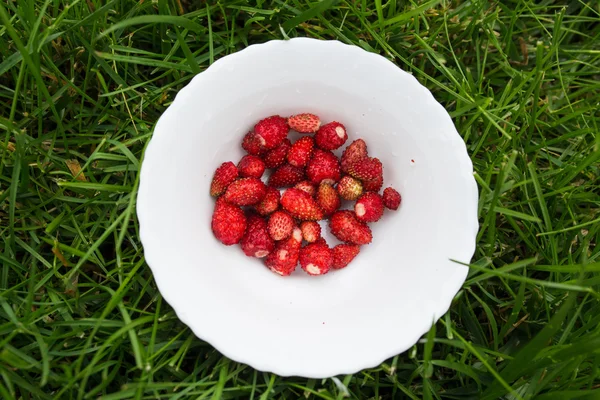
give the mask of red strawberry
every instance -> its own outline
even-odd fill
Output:
[[[373,180],[383,175],[383,168],[381,163],[379,159],[375,158],[371,158],[367,157],[356,162],[352,164],[349,168],[348,173],[355,178],[364,181],[368,181]]]
[[[302,190],[309,194],[309,195],[314,196],[316,192],[316,187],[309,181],[305,180],[296,184],[294,187],[298,189]]]
[[[366,222],[375,222],[379,220],[383,214],[384,210],[384,205],[382,197],[378,193],[372,192],[367,192],[362,195],[357,201],[354,208],[356,216],[359,221]]]
[[[339,209],[341,205],[341,201],[337,192],[332,186],[326,183],[321,183],[317,191],[316,198],[317,202],[323,211],[325,216],[331,215],[332,214]]]
[[[372,180],[366,180],[362,182],[364,192],[378,192],[381,188],[383,185],[383,175],[382,177],[381,175],[376,178]]]
[[[298,263],[299,254],[299,250],[289,249],[285,244],[277,244],[275,250],[268,255],[265,261],[265,265],[272,271],[282,276],[288,276],[294,271]]]
[[[279,188],[284,187],[288,187],[293,186],[305,178],[304,172],[302,168],[292,166],[288,164],[285,164],[273,172],[268,181],[268,186]]]
[[[336,246],[332,249],[333,253],[333,263],[332,267],[335,269],[341,269],[347,266],[358,254],[360,250],[360,246],[356,245],[346,244],[341,244]]]
[[[262,201],[255,206],[256,211],[262,216],[266,216],[272,213],[278,209],[281,195],[279,190],[271,187],[267,187],[267,190],[265,196]]]
[[[306,166],[312,155],[313,150],[314,146],[314,139],[311,137],[305,137],[307,136],[301,138],[292,145],[287,155],[288,163],[294,166],[298,167],[302,167]]]
[[[349,167],[354,163],[368,156],[366,143],[361,139],[357,139],[347,146],[342,155],[341,160],[341,168],[343,172],[348,173]]]
[[[398,191],[388,186],[383,192],[383,202],[386,208],[393,210],[397,210],[401,203],[401,196]]]
[[[333,254],[331,249],[325,244],[317,243],[313,243],[306,246],[300,250],[299,260],[302,268],[310,275],[322,275],[327,273],[330,269],[333,263]]]
[[[306,171],[307,176],[311,182],[318,185],[323,181],[332,185],[339,180],[341,176],[339,163],[337,158],[332,152],[318,149],[315,149],[312,157],[307,166]]]
[[[224,200],[232,204],[240,206],[251,205],[259,203],[265,196],[266,192],[266,186],[259,178],[242,178],[229,185],[224,195]]]
[[[268,149],[273,149],[280,145],[287,136],[289,131],[286,119],[277,115],[273,115],[258,122],[254,127],[254,131],[258,136],[264,146]]]
[[[216,202],[212,219],[211,228],[216,238],[224,244],[228,246],[238,243],[244,235],[247,225],[247,220],[242,209],[241,208],[226,202],[220,197]]]
[[[290,275],[295,269],[298,263],[299,256],[302,240],[302,235],[300,229],[296,227],[291,236],[287,239],[276,243],[275,250],[268,255],[265,261],[266,266],[272,271],[280,275],[285,276]]]
[[[242,249],[247,256],[261,258],[266,256],[275,249],[275,243],[267,231],[267,223],[262,217],[255,215],[250,215],[247,219],[247,227],[246,232],[240,243]]]
[[[302,220],[319,220],[323,218],[323,211],[312,197],[307,193],[299,189],[293,188],[289,188],[283,194],[281,200],[282,207],[286,210],[295,218]]]
[[[242,148],[249,154],[259,156],[265,153],[267,150],[261,142],[260,138],[256,134],[255,132],[251,131],[244,136],[242,143]]]
[[[265,170],[265,164],[259,157],[252,155],[246,155],[239,161],[238,166],[239,174],[243,177],[248,177],[261,178]]]
[[[370,228],[365,224],[356,219],[354,212],[347,210],[343,210],[335,213],[330,220],[330,226],[332,234],[342,242],[346,242],[351,244],[362,245],[369,244],[372,240],[372,234]]]
[[[289,117],[287,122],[290,128],[300,133],[312,133],[316,132],[319,128],[321,123],[319,117],[313,114],[305,113]]]
[[[236,166],[231,162],[225,162],[219,166],[215,172],[212,182],[211,181],[210,194],[212,196],[219,196],[224,193],[229,185],[237,179],[238,175],[238,170]]]
[[[317,222],[313,221],[303,221],[300,226],[304,240],[310,243],[317,241],[321,236],[321,227]]]
[[[292,233],[295,223],[294,219],[285,211],[275,211],[269,218],[268,226],[268,230],[270,237],[274,240],[279,241],[288,238]]]
[[[345,127],[340,123],[335,121],[322,126],[317,132],[315,136],[315,141],[318,147],[324,150],[334,150],[342,146],[346,141],[348,137],[346,131]]]
[[[353,178],[349,176],[342,177],[337,186],[337,191],[341,198],[345,200],[353,201],[357,199],[361,195],[363,191],[363,187],[360,181]]]
[[[277,168],[285,163],[288,152],[291,147],[291,142],[286,137],[281,144],[272,150],[269,151],[264,155],[263,159],[267,168]]]

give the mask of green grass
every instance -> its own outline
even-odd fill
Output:
[[[68,1],[3,0],[0,9],[0,398],[39,399],[207,398],[440,399],[600,399],[600,153],[600,7],[598,1],[484,1],[349,0],[211,1],[158,0],[154,1]],[[447,108],[468,146],[480,191],[478,244],[469,276],[448,313],[409,351],[384,362],[380,367],[330,379],[281,378],[226,359],[182,325],[160,295],[142,253],[135,213],[137,178],[143,151],[158,118],[183,86],[217,59],[254,43],[297,36],[336,39],[379,53],[411,72]]]

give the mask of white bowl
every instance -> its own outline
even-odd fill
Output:
[[[225,356],[263,371],[316,378],[352,373],[374,366],[412,346],[448,309],[469,270],[451,260],[469,262],[474,252],[477,228],[477,191],[469,155],[447,112],[415,78],[382,57],[339,42],[298,38],[255,45],[223,58],[197,76],[179,94],[160,119],[145,153],[137,202],[140,231],[146,257],[162,295],[197,336],[209,342]],[[242,157],[241,138],[259,119],[275,114],[286,116],[301,112],[317,113],[325,123],[334,120],[344,123],[350,136],[347,144],[358,137],[366,140],[370,155],[380,158],[384,166],[385,187],[391,185],[403,195],[402,206],[397,212],[386,211],[383,219],[372,226],[374,239],[347,268],[314,278],[299,270],[290,277],[281,277],[269,271],[260,260],[246,257],[238,246],[225,247],[214,238],[210,226],[214,202],[208,191],[214,171],[224,160],[236,162]]]

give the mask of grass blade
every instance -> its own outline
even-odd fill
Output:
[[[114,31],[123,29],[135,25],[146,24],[150,25],[155,24],[168,24],[176,26],[179,26],[194,32],[199,33],[203,32],[204,28],[200,25],[184,17],[167,15],[147,15],[145,16],[139,16],[127,19],[114,24],[105,30],[99,35],[97,36],[96,40],[106,36]]]

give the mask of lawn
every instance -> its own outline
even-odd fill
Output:
[[[600,399],[600,111],[600,4],[593,0],[548,1],[352,0],[205,1],[163,0],[118,1],[2,0],[0,4],[0,393],[2,399],[160,398],[321,399]],[[478,242],[470,274],[447,314],[413,348],[372,369],[324,380],[278,377],[226,359],[182,324],[158,291],[140,245],[135,209],[139,167],[156,121],[183,86],[215,60],[256,43],[296,36],[341,40],[382,55],[414,75],[449,112],[471,155],[480,192]]]

